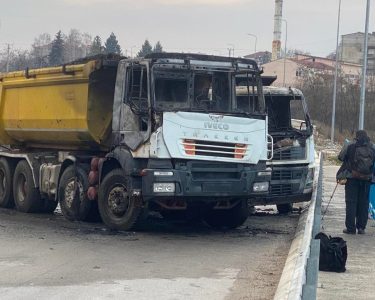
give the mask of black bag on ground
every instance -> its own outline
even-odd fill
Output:
[[[320,246],[319,269],[320,271],[341,272],[346,272],[346,267],[345,269],[347,258],[347,247],[346,242],[343,238],[339,237],[334,237],[328,236],[324,233],[320,232],[315,237],[315,239],[320,239]]]

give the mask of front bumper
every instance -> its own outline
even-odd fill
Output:
[[[269,182],[272,176],[268,175],[257,176],[260,171],[264,171],[265,167],[243,165],[241,164],[189,161],[175,164],[174,168],[160,169],[150,168],[146,170],[142,180],[142,189],[143,199],[147,201],[164,198],[183,198],[188,201],[210,201],[247,199],[254,196],[267,195],[270,191],[253,192],[254,183]],[[158,186],[164,186],[159,183],[174,183],[174,188],[172,193],[167,191],[161,192],[155,191],[154,184],[158,184]]]
[[[259,204],[279,204],[303,202],[311,200],[313,185],[312,178],[309,178],[309,166],[282,166],[278,167],[274,166],[272,172],[272,176],[270,184],[270,193],[266,197],[254,199],[252,202],[254,205]]]

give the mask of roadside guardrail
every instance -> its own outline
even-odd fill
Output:
[[[322,193],[323,171],[323,159],[320,152],[316,162],[314,178],[314,189],[310,203],[300,216],[294,240],[291,245],[289,253],[279,282],[274,298],[276,300],[295,300],[304,299],[302,300],[316,299],[316,293],[318,277],[318,273],[320,246],[320,241],[313,238],[320,230]]]

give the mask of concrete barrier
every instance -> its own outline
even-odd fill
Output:
[[[314,225],[314,221],[316,220],[317,200],[320,204],[318,197],[321,197],[319,190],[319,185],[322,167],[322,157],[321,152],[316,160],[316,165],[314,177],[314,188],[311,201],[307,207],[303,211],[300,217],[297,227],[295,237],[292,243],[274,298],[276,300],[293,300],[302,299],[304,287],[306,280],[308,261],[310,255],[311,243]],[[316,249],[316,244],[312,248]]]

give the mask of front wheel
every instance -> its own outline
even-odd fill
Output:
[[[211,227],[217,229],[225,228],[226,229],[233,229],[238,227],[244,224],[248,217],[249,213],[246,200],[241,200],[237,205],[230,209],[220,210],[216,210],[212,209],[207,211],[204,217],[204,221]]]
[[[100,215],[104,223],[112,229],[121,230],[129,230],[134,227],[142,215],[143,208],[140,199],[131,195],[132,191],[132,178],[123,174],[124,172],[120,169],[115,169],[106,175],[100,186],[99,191],[98,203]]]

